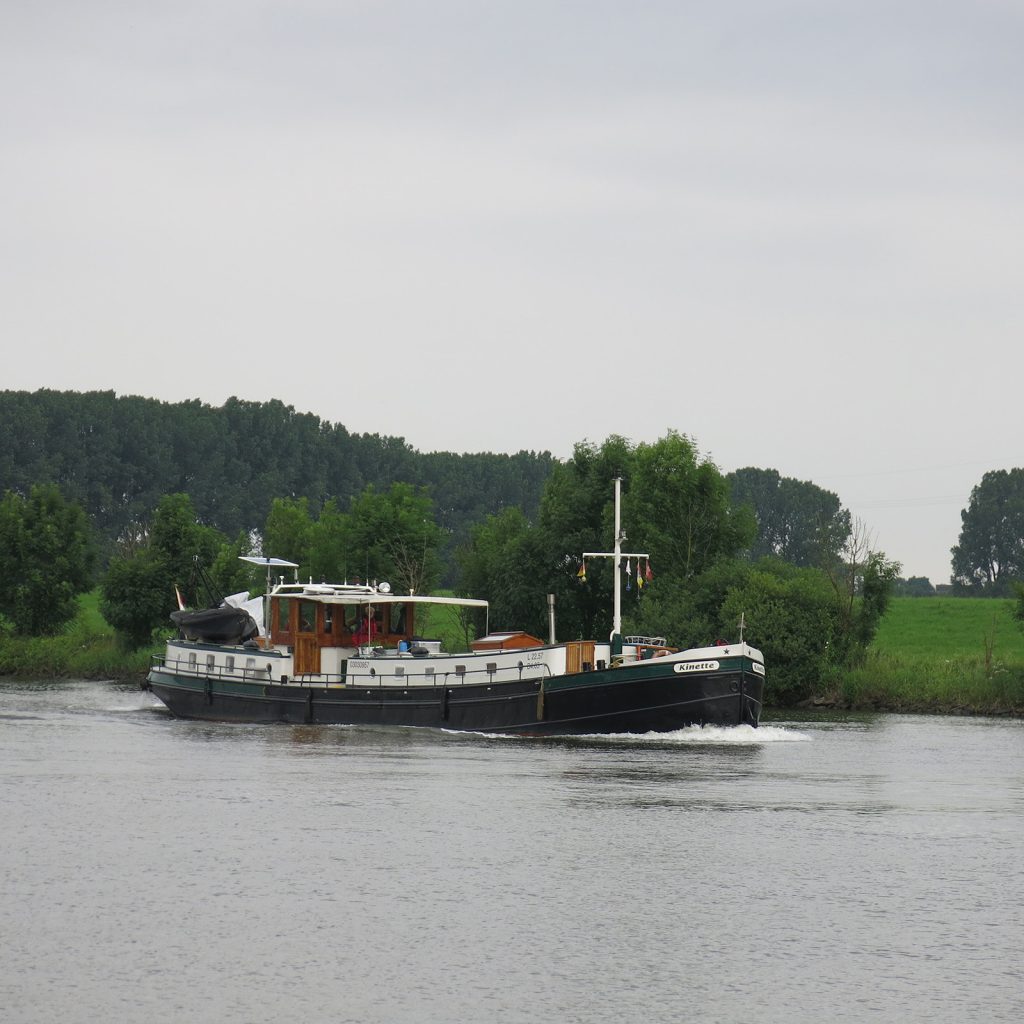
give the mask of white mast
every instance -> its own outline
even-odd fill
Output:
[[[614,482],[614,543],[612,552],[583,552],[583,558],[594,557],[611,557],[614,561],[614,582],[612,635],[621,634],[621,561],[622,557],[638,559],[637,568],[639,577],[639,558],[649,558],[649,554],[624,552],[621,549],[622,541],[627,538],[621,528],[621,477],[615,477]]]
[[[613,633],[621,633],[621,542],[622,538],[620,505],[621,501],[621,478],[617,476],[614,480],[614,578],[613,618]]]

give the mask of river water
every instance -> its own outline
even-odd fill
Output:
[[[111,684],[67,681],[0,684],[0,942],[0,1017],[6,1022],[184,1021],[193,1022],[623,1022],[1018,1021],[1024,1016],[1021,943],[1024,937],[1024,723],[973,718],[883,716],[764,724],[761,729],[689,730],[663,737],[524,740],[406,730],[200,724],[172,719],[147,693]]]

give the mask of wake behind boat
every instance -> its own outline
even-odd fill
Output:
[[[393,594],[387,584],[374,585],[270,582],[273,568],[296,566],[278,559],[247,559],[268,569],[265,623],[257,624],[258,636],[224,635],[236,625],[250,633],[238,614],[178,613],[181,635],[170,640],[143,683],[178,717],[223,721],[412,726],[524,735],[670,732],[691,725],[759,724],[765,674],[763,654],[742,640],[682,650],[667,646],[663,637],[623,636],[620,629],[619,569],[622,561],[616,480],[616,540],[614,552],[586,554],[615,558],[615,600],[612,632],[608,641],[583,640],[547,643],[522,631],[486,632],[465,651],[448,652],[418,632],[426,610],[438,606],[486,610],[488,602],[464,598]]]

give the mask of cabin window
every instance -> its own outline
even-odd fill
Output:
[[[424,673],[425,677],[433,677],[435,673],[435,668],[427,665],[424,669]]]
[[[256,668],[255,657],[249,657],[246,659],[245,670],[245,674],[248,675],[255,674]]]
[[[390,606],[390,634],[396,634],[403,635],[407,632],[406,627],[406,604],[395,604]]]
[[[324,633],[333,633],[333,609],[328,605],[324,605]]]
[[[395,666],[395,674],[397,677],[401,677],[405,675],[405,670],[404,666]]]
[[[189,666],[191,668],[195,668],[197,664],[197,657],[196,652],[190,652],[188,660]]]
[[[226,657],[226,670],[230,673],[234,671],[235,665],[235,658],[232,654]]]
[[[299,631],[308,633],[315,631],[316,619],[316,606],[314,602],[306,601],[299,602],[300,614]]]
[[[212,671],[215,666],[215,655],[211,653],[206,655],[206,666],[208,670]]]
[[[466,665],[456,665],[455,670],[456,674],[462,676],[466,674]]]
[[[278,630],[282,632],[288,632],[290,629],[290,621],[291,603],[288,598],[281,598],[277,600],[278,618]]]

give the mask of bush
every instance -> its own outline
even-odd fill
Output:
[[[744,639],[764,652],[766,665],[766,702],[777,705],[790,705],[811,697],[828,669],[838,626],[839,611],[834,591],[821,571],[794,567],[775,559],[763,559],[754,565],[739,561],[722,562],[708,571],[681,583],[655,583],[645,595],[640,610],[629,617],[626,631],[663,635],[672,646],[691,647],[712,643],[717,636],[738,640],[741,618],[745,625]]]

